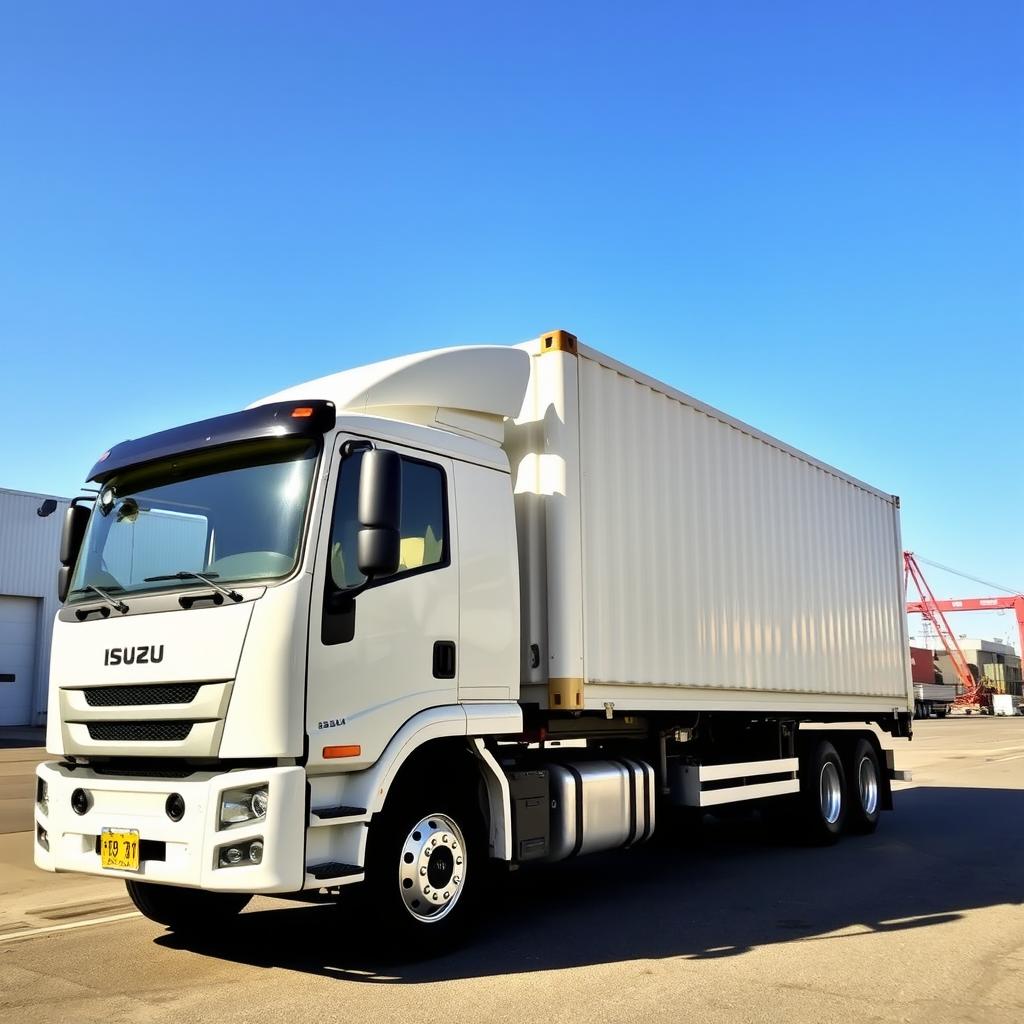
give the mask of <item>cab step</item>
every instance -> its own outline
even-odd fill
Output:
[[[366,808],[346,805],[339,805],[339,806],[319,808],[313,808],[311,813],[316,817],[322,820],[353,817],[360,817],[366,814]]]
[[[354,865],[337,862],[328,862],[311,866],[306,869],[308,874],[318,880],[339,878],[364,874],[364,868]]]

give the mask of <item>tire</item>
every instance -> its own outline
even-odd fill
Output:
[[[859,834],[870,834],[876,830],[880,817],[883,785],[881,764],[877,749],[870,741],[861,738],[854,744],[847,768],[849,795],[846,827],[849,832]]]
[[[213,892],[145,882],[126,880],[126,887],[131,900],[140,912],[150,920],[179,932],[209,932],[230,923],[251,900],[251,895]]]
[[[420,957],[442,953],[460,944],[473,929],[489,871],[489,857],[483,818],[470,799],[444,792],[429,796],[418,787],[410,792],[395,794],[395,804],[372,822],[368,839],[366,893],[374,919],[376,944],[399,955]]]
[[[804,838],[813,845],[831,845],[838,841],[845,826],[848,802],[846,776],[841,758],[832,743],[827,740],[820,740],[806,748],[800,759],[800,807]]]

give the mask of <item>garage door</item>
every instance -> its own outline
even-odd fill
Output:
[[[35,677],[35,656],[37,640],[39,599],[0,595],[0,725],[31,725],[31,708]]]

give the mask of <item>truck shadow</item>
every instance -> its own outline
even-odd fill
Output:
[[[897,813],[885,815],[875,836],[845,838],[833,848],[805,848],[784,843],[754,819],[717,822],[704,828],[699,841],[666,839],[641,849],[586,858],[574,863],[517,872],[497,887],[476,938],[459,951],[416,962],[394,962],[368,951],[352,907],[295,905],[247,912],[231,935],[209,940],[163,935],[155,942],[223,960],[376,984],[415,983],[550,970],[639,959],[682,958],[696,960],[737,956],[768,944],[826,940],[836,931],[847,930],[853,944],[858,934],[925,928],[952,921],[974,908],[1024,902],[1024,885],[1012,854],[1024,844],[1024,790],[917,788],[896,794]]]

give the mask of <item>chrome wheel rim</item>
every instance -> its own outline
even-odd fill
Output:
[[[399,888],[405,907],[413,918],[422,923],[433,923],[443,919],[452,911],[464,890],[467,865],[467,853],[463,835],[456,822],[449,815],[434,813],[423,817],[409,832],[402,847],[399,862]]]
[[[877,772],[873,760],[866,756],[861,759],[858,769],[858,774],[860,797],[863,811],[869,816],[874,815],[877,809],[879,792]]]
[[[829,825],[834,824],[838,821],[841,811],[842,801],[840,777],[836,764],[830,760],[823,765],[821,770],[819,786],[821,812],[824,819]]]

